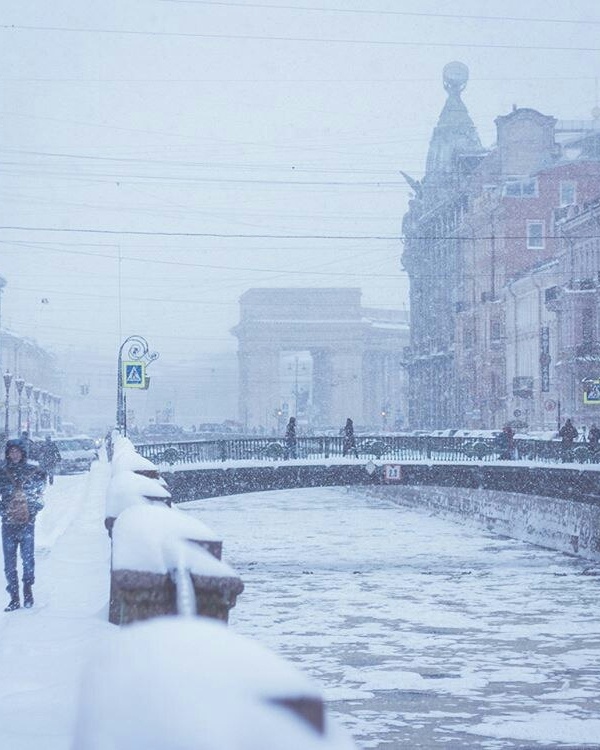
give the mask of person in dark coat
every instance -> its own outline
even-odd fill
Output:
[[[503,460],[509,460],[514,458],[515,452],[514,431],[510,424],[506,424],[497,439],[500,450],[500,454],[499,458]]]
[[[297,457],[296,417],[290,417],[286,428],[285,439],[285,459]]]
[[[358,453],[354,433],[353,419],[347,418],[343,431],[343,456],[350,454],[352,454],[358,459]]]
[[[570,418],[567,418],[565,423],[559,431],[559,435],[562,441],[562,446],[563,462],[572,461],[573,459],[573,444],[578,436],[579,434],[572,422]]]
[[[61,456],[58,447],[48,434],[44,441],[39,447],[37,453],[38,462],[41,469],[47,476],[50,485],[52,485],[54,480],[54,474],[56,467],[61,460]]]
[[[28,459],[37,460],[37,446],[35,442],[31,439],[27,430],[21,432],[20,440],[21,440],[27,452]]]
[[[4,611],[10,611],[20,608],[20,603],[17,564],[17,551],[19,547],[22,559],[24,606],[30,608],[33,604],[32,587],[35,579],[34,562],[34,531],[36,514],[43,508],[42,495],[46,479],[44,473],[37,467],[27,462],[27,450],[22,440],[16,439],[7,441],[5,449],[5,461],[0,470],[0,514],[2,518],[2,543],[4,562],[4,569],[10,601]]]
[[[600,429],[594,424],[592,424],[589,431],[588,436],[588,446],[591,452],[595,453],[599,450],[600,446]]]

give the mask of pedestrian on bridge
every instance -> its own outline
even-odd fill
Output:
[[[347,418],[345,426],[343,430],[343,457],[352,454],[358,459],[358,454],[354,432],[353,420],[351,418]]]
[[[284,455],[285,459],[293,458],[297,458],[297,449],[296,426],[296,418],[291,416],[286,427],[285,440],[285,451]]]
[[[565,423],[559,431],[559,435],[562,440],[562,458],[563,462],[573,461],[573,444],[578,436],[579,435],[578,431],[572,423],[571,419],[567,417]]]
[[[507,423],[499,434],[497,439],[500,450],[499,458],[502,460],[510,460],[515,458],[515,450],[514,431],[511,425]]]
[[[598,452],[600,448],[600,429],[594,424],[592,424],[588,433],[588,445],[590,452],[594,453],[594,454]]]
[[[0,514],[2,518],[2,543],[4,562],[4,569],[10,601],[4,611],[12,611],[20,607],[20,600],[17,567],[17,551],[19,547],[21,552],[24,605],[27,609],[33,605],[32,587],[34,583],[34,531],[36,514],[43,508],[42,495],[46,479],[43,472],[37,467],[27,462],[27,447],[21,439],[7,441],[5,452],[6,461],[0,469]]]

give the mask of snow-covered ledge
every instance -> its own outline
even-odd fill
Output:
[[[258,643],[231,631],[218,622],[186,618],[162,618],[122,629],[117,636],[99,647],[84,671],[72,747],[78,750],[133,750],[139,748],[177,748],[181,750],[257,750],[356,750],[349,734],[325,714],[321,693],[297,667]]]
[[[232,568],[220,560],[221,543],[213,531],[202,522],[181,511],[161,505],[142,505],[129,506],[119,514],[114,524],[109,619],[113,624],[123,624],[167,614],[201,615],[227,621],[229,610],[235,605],[237,597],[243,590],[243,583]]]

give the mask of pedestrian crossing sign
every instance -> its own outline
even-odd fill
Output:
[[[583,400],[585,404],[591,404],[600,405],[600,380],[586,382],[584,391]]]
[[[145,363],[139,361],[123,361],[122,382],[123,388],[133,388],[146,389]]]

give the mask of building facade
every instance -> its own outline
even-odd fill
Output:
[[[545,429],[559,422],[561,407],[573,412],[573,398],[562,395],[572,376],[565,373],[573,363],[573,348],[582,344],[567,338],[580,308],[567,302],[567,292],[580,276],[587,287],[600,268],[591,247],[593,219],[574,218],[574,206],[591,204],[600,194],[600,122],[564,123],[529,108],[514,108],[510,114],[496,118],[497,145],[486,151],[467,146],[450,127],[443,132],[448,143],[454,142],[454,151],[445,148],[451,169],[437,178],[436,191],[429,193],[423,187],[434,175],[427,172],[422,185],[414,185],[415,197],[404,220],[404,263],[411,281],[411,345],[406,358],[410,375],[410,426],[422,428],[468,427],[485,429],[498,428],[511,421],[516,428]],[[586,240],[569,228],[586,222]],[[462,114],[463,130],[472,130],[466,109]],[[586,340],[596,340],[592,322],[586,330]],[[430,151],[440,137],[439,123],[432,137]],[[573,265],[585,258],[587,266],[576,272]],[[457,77],[447,88],[451,100]],[[439,121],[447,115],[445,106]]]
[[[361,304],[361,291],[357,288],[287,288],[283,289],[250,289],[240,299],[240,322],[232,331],[238,339],[239,385],[239,420],[247,429],[281,430],[287,417],[296,416],[300,429],[340,428],[350,416],[356,425],[379,429],[394,429],[404,422],[406,412],[405,373],[402,364],[402,352],[408,341],[408,316],[403,311],[363,308]]]

